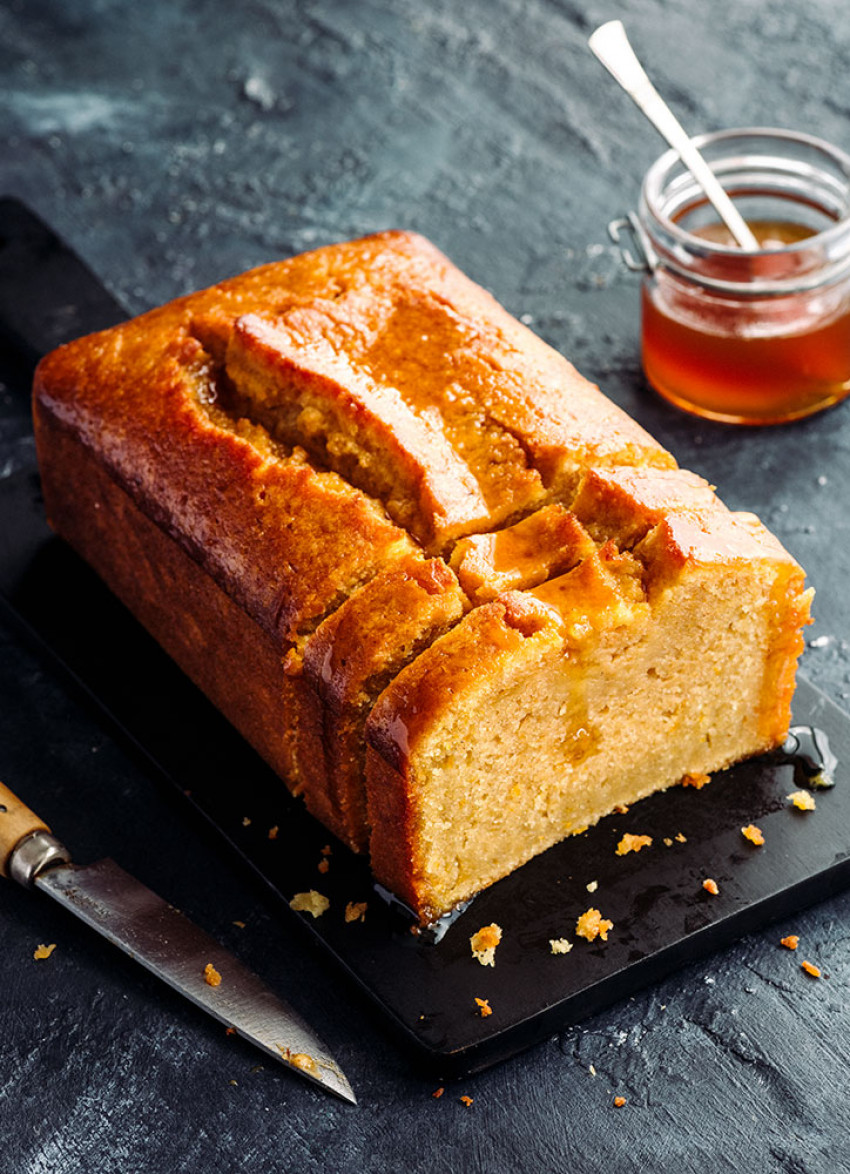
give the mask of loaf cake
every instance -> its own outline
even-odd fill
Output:
[[[40,363],[33,388],[36,435],[48,517],[322,822],[356,852],[369,852],[374,876],[428,924],[544,849],[623,804],[776,746],[785,736],[809,600],[801,569],[753,515],[729,512],[702,478],[678,468],[672,455],[420,236],[389,231],[268,265],[56,350]]]

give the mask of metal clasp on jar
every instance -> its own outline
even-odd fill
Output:
[[[610,238],[618,246],[623,263],[632,271],[652,274],[658,266],[658,257],[644,228],[636,212],[631,212],[626,216],[609,221],[608,230]],[[623,233],[628,233],[631,239],[631,246],[640,254],[637,259],[632,251],[623,241]]]

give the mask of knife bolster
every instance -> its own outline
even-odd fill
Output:
[[[31,888],[35,880],[44,870],[54,865],[70,863],[70,854],[63,844],[50,832],[43,830],[38,830],[26,836],[13,848],[5,863],[5,874],[26,888]]]

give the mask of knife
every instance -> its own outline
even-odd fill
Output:
[[[180,913],[108,859],[83,868],[72,863],[68,851],[44,823],[0,781],[0,874],[47,894],[187,998],[290,1069],[350,1103],[357,1103],[350,1084],[322,1041],[293,1010],[229,952]]]

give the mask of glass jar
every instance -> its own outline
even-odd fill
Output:
[[[666,153],[649,169],[643,182],[638,212],[608,226],[615,242],[629,229],[641,256],[621,245],[627,266],[642,271],[642,361],[648,381],[664,398],[699,416],[732,423],[772,424],[801,418],[838,402],[850,393],[850,155],[812,136],[779,130],[752,128],[701,135],[695,142],[761,243],[757,253],[737,248],[698,185],[673,150]]]

